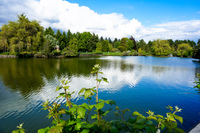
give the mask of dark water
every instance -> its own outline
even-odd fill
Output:
[[[47,111],[42,110],[42,103],[48,99],[51,102],[65,103],[63,99],[55,99],[59,92],[55,92],[55,88],[59,83],[58,79],[66,78],[70,80],[71,90],[75,90],[77,92],[83,87],[91,87],[95,86],[94,76],[90,74],[93,65],[97,63],[101,65],[101,69],[104,73],[103,77],[108,77],[109,83],[101,83],[99,97],[102,99],[113,99],[121,109],[129,108],[132,111],[126,115],[126,118],[130,116],[136,110],[145,115],[148,110],[154,111],[157,114],[165,115],[168,110],[165,107],[169,105],[174,106],[178,106],[184,110],[178,114],[184,118],[183,125],[179,126],[186,131],[188,131],[200,121],[200,96],[194,87],[194,81],[197,80],[195,75],[200,72],[200,63],[193,62],[191,58],[183,58],[171,57],[167,58],[155,57],[116,57],[108,56],[110,57],[90,58],[51,59],[22,59],[0,58],[0,133],[9,133],[17,127],[20,123],[24,123],[24,128],[30,133],[38,132],[36,130],[51,125],[51,119],[46,118]],[[76,92],[73,96],[73,101],[79,103],[83,102]],[[112,112],[108,116],[107,120],[113,119]]]

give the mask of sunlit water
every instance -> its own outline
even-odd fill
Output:
[[[64,103],[64,99],[55,99],[59,92],[55,92],[56,86],[60,84],[58,80],[64,78],[69,79],[71,88],[70,89],[77,92],[73,96],[73,101],[77,103],[81,103],[85,101],[78,96],[78,91],[83,87],[91,87],[95,86],[94,75],[91,75],[90,72],[94,64],[101,64],[101,71],[105,72],[102,76],[108,79],[109,83],[101,83],[99,97],[106,100],[110,99],[115,100],[118,106],[122,109],[129,108],[131,112],[126,114],[126,118],[130,117],[132,113],[136,110],[145,115],[148,110],[154,111],[157,114],[165,115],[167,111],[166,106],[178,106],[184,110],[178,114],[184,118],[184,122],[180,127],[187,131],[188,131],[200,121],[200,96],[197,90],[193,87],[195,86],[194,81],[197,80],[195,75],[200,72],[200,63],[191,61],[194,59],[188,58],[183,58],[171,57],[167,58],[155,57],[114,57],[111,56],[107,57],[92,58],[48,59],[8,59],[0,58],[0,133],[8,133],[15,129],[20,123],[24,123],[24,127],[28,133],[37,132],[37,130],[51,125],[51,119],[46,118],[48,112],[40,109],[42,109],[42,103],[48,99],[51,103],[55,102]],[[115,119],[113,114],[111,112],[106,119],[108,120]]]

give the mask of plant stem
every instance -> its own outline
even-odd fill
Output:
[[[67,103],[69,107],[70,110],[71,108],[71,102],[67,94],[66,89],[64,89],[67,101]]]

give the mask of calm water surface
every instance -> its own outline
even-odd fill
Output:
[[[183,125],[179,126],[186,131],[188,131],[200,121],[200,94],[193,88],[195,84],[193,83],[196,79],[196,73],[200,73],[200,63],[193,62],[191,58],[183,58],[171,57],[167,58],[155,57],[110,57],[87,58],[53,59],[22,59],[0,58],[0,133],[8,133],[15,129],[20,123],[24,123],[24,128],[30,133],[38,132],[36,130],[51,125],[51,119],[46,118],[48,112],[42,110],[42,103],[48,99],[51,103],[54,102],[64,103],[64,99],[55,99],[59,92],[55,92],[56,86],[60,84],[58,80],[64,78],[70,79],[71,90],[75,90],[76,92],[73,96],[73,101],[77,103],[81,103],[85,101],[77,95],[78,91],[83,87],[91,87],[95,86],[94,75],[89,74],[93,66],[93,65],[97,63],[101,65],[101,69],[104,73],[103,77],[108,77],[109,83],[101,83],[99,97],[102,99],[113,99],[121,109],[129,108],[132,111],[125,116],[127,119],[136,110],[145,115],[148,110],[154,111],[157,114],[165,115],[168,110],[165,107],[169,105],[174,106],[178,106],[184,110],[178,114],[184,118]],[[111,112],[108,116],[107,120],[111,120],[114,116]]]

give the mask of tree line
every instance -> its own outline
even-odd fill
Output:
[[[105,52],[118,52],[131,53],[134,55],[144,55],[167,56],[169,55],[185,57],[192,56],[196,58],[200,58],[200,38],[197,43],[190,40],[177,40],[173,41],[172,39],[163,40],[159,39],[151,41],[146,42],[142,39],[137,42],[133,36],[129,38],[124,37],[120,39],[116,38],[112,41],[111,38],[106,38],[100,37],[96,34],[88,32],[79,33],[81,32],[72,33],[69,29],[67,32],[59,30],[54,31],[51,27],[45,28],[41,26],[39,22],[35,20],[30,21],[24,14],[20,14],[17,21],[10,21],[2,26],[0,30],[0,53],[5,53],[17,55],[27,55],[31,56],[35,55],[39,56],[43,55],[50,56],[60,55],[71,56],[77,56],[79,52],[94,52],[98,53]]]

